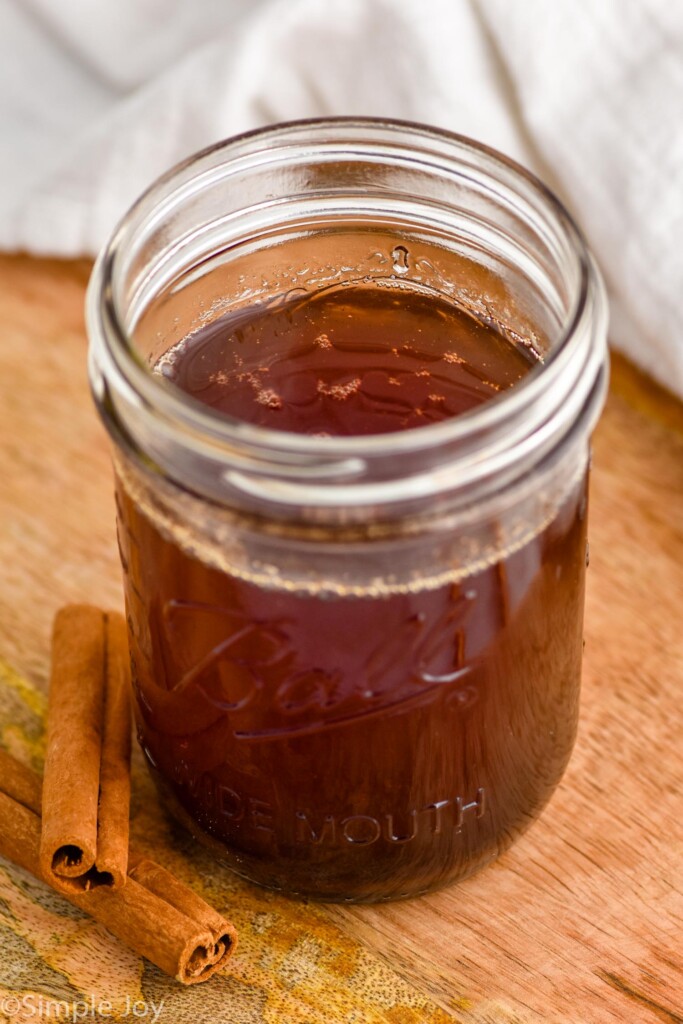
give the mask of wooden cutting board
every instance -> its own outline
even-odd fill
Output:
[[[499,861],[465,883],[417,900],[376,907],[315,907],[288,901],[241,882],[194,847],[161,813],[139,763],[134,776],[133,829],[137,841],[235,920],[241,945],[225,975],[185,991],[23,872],[0,859],[0,1020],[37,1021],[57,999],[86,1020],[135,1020],[150,1020],[162,1000],[161,1023],[202,1022],[305,1024],[582,1022],[683,1022],[683,407],[624,362],[615,361],[609,405],[596,433],[590,528],[591,557],[586,618],[586,651],[581,723],[576,749],[565,779],[539,822]],[[121,606],[108,445],[88,396],[82,306],[89,265],[4,256],[0,265],[0,744],[40,768],[50,623],[57,606],[71,600]],[[102,999],[113,1007],[93,1014]]]

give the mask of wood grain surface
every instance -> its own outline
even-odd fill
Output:
[[[621,360],[614,361],[611,396],[594,441],[584,682],[579,738],[568,772],[542,819],[507,853],[472,880],[418,900],[374,907],[314,907],[289,901],[245,884],[209,860],[160,812],[143,769],[135,765],[132,829],[136,840],[233,919],[240,932],[241,945],[226,974],[188,992],[171,982],[26,874],[0,859],[0,1019],[35,1022],[54,999],[74,1010],[85,1000],[110,1000],[114,1009],[103,1020],[133,1020],[132,1001],[139,1000],[164,1006],[158,1021],[305,1024],[544,1022],[683,1022],[683,407]],[[108,445],[88,396],[82,306],[89,265],[4,256],[0,265],[0,744],[39,768],[41,761],[50,622],[57,607],[70,600],[121,606]]]

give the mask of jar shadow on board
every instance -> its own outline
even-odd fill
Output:
[[[562,777],[576,734],[581,666],[589,441],[606,389],[606,304],[599,274],[574,223],[553,195],[520,167],[467,139],[408,123],[343,119],[276,126],[238,137],[196,155],[158,181],[129,212],[96,263],[89,291],[90,373],[95,399],[113,442],[118,514],[139,741],[166,803],[194,834],[243,877],[293,895],[323,900],[372,901],[419,894],[463,878],[498,855],[536,818]]]

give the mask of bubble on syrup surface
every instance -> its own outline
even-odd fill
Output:
[[[408,258],[409,256],[408,249],[402,245],[397,245],[392,251],[392,257],[393,261],[392,270],[397,274],[404,275],[408,272],[409,266]]]

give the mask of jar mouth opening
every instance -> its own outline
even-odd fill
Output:
[[[562,404],[579,387],[582,408],[604,365],[605,304],[600,278],[578,227],[556,196],[531,172],[491,148],[460,135],[407,121],[341,117],[293,121],[247,132],[207,148],[172,168],[146,191],[131,208],[98,258],[89,289],[88,310],[91,338],[91,379],[97,402],[103,406],[102,390],[117,386],[128,392],[129,398],[186,435],[196,448],[203,447],[235,468],[235,456],[263,461],[256,474],[299,479],[311,478],[342,483],[365,475],[364,467],[411,454],[417,458],[430,452],[457,453],[465,478],[467,461],[479,464],[525,440],[528,447],[547,443],[548,422],[554,420],[553,435],[568,429],[571,410]],[[170,388],[135,349],[132,331],[126,328],[119,285],[128,248],[187,195],[238,162],[260,164],[297,151],[310,157],[326,147],[339,158],[380,148],[388,160],[396,153],[418,165],[434,166],[463,180],[483,175],[514,206],[519,195],[520,217],[528,205],[538,215],[542,228],[571,262],[572,295],[551,349],[518,383],[461,415],[436,423],[387,433],[320,437],[261,426],[213,410],[179,389]],[[596,307],[602,318],[602,332],[595,329]]]

